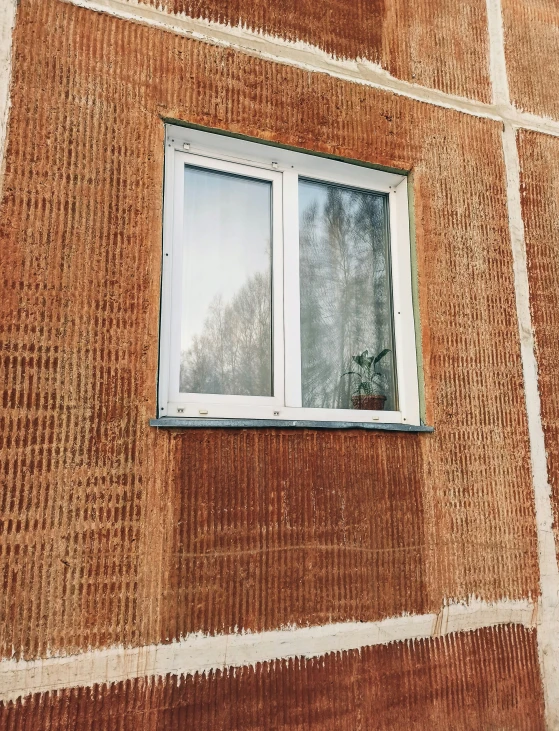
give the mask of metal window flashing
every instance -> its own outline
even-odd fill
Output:
[[[350,429],[362,429],[376,431],[390,431],[420,433],[434,433],[434,427],[421,424],[421,425],[394,423],[367,422],[315,421],[268,419],[220,419],[186,418],[163,417],[151,419],[149,423],[152,427],[170,429],[199,428],[293,428],[345,430]]]

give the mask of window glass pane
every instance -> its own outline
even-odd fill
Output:
[[[272,396],[271,261],[271,182],[185,166],[183,283],[182,296],[180,392],[262,396]]]
[[[299,180],[302,389],[303,407],[378,409],[396,409],[395,369],[391,302],[387,196],[314,181]]]

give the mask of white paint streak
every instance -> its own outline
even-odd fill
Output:
[[[108,684],[140,677],[149,678],[170,675],[178,676],[207,673],[213,670],[253,666],[259,663],[297,657],[310,658],[392,642],[420,639],[504,624],[520,624],[527,627],[533,627],[534,604],[528,601],[505,601],[494,604],[473,600],[468,604],[454,604],[444,607],[439,614],[396,617],[377,622],[359,623],[344,623],[302,628],[292,628],[253,634],[237,634],[210,636],[195,634],[177,642],[133,648],[118,646],[103,650],[94,650],[75,655],[26,661],[6,660],[0,662],[0,700],[7,702],[33,694],[75,687],[90,687],[96,684]]]
[[[62,0],[72,5],[103,13],[216,45],[233,49],[253,56],[313,72],[322,73],[347,81],[379,89],[422,102],[478,117],[499,121],[505,121],[517,126],[559,137],[559,121],[521,112],[502,102],[487,104],[418,85],[395,78],[381,67],[365,59],[339,59],[310,44],[290,41],[241,27],[234,27],[201,19],[194,19],[183,14],[175,14],[132,0]],[[490,62],[499,66],[498,53]],[[497,25],[494,33],[498,36],[500,27],[502,36],[502,27]],[[487,0],[492,3],[498,0]]]
[[[10,102],[11,57],[12,47],[12,37],[15,20],[16,8],[16,0],[0,0],[0,194],[1,196],[5,161],[5,151]]]
[[[520,193],[520,169],[515,130],[507,123],[503,133],[503,145],[507,179],[507,192],[510,232],[512,247],[517,311],[530,444],[538,540],[541,595],[537,629],[540,664],[545,696],[547,727],[551,729],[559,729],[559,573],[553,529],[553,518],[550,486],[548,480],[546,451],[540,409],[540,398],[538,386],[538,373],[530,311],[528,274]]]

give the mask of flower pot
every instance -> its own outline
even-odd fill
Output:
[[[381,394],[375,394],[369,395],[359,394],[352,396],[352,400],[353,408],[360,410],[384,410],[384,405],[386,400],[386,396]]]

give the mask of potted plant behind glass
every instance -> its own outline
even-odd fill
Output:
[[[352,395],[352,403],[354,409],[363,410],[384,410],[384,405],[386,400],[386,396],[383,392],[382,383],[383,375],[377,371],[377,364],[390,352],[390,349],[384,349],[375,356],[371,355],[370,357],[367,349],[360,354],[352,356],[352,360],[358,367],[359,371],[348,371],[341,376],[357,376],[359,381]]]

